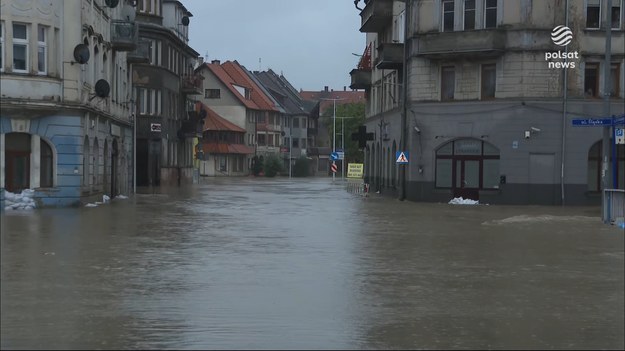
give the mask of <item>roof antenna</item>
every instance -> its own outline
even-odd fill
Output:
[[[262,71],[261,62],[261,58],[259,58],[259,72]]]
[[[205,62],[208,62],[208,58],[209,54],[208,56],[208,51],[206,51],[205,56]]]

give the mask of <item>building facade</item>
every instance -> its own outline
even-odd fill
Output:
[[[366,176],[379,190],[417,201],[446,201],[459,196],[496,204],[598,204],[600,200],[602,127],[575,127],[573,119],[610,117],[624,113],[624,45],[623,4],[621,0],[614,0],[612,9],[607,9],[606,1],[457,0],[415,1],[369,0],[360,14],[362,21],[361,32],[367,33],[366,47],[371,47],[371,70],[359,67],[351,72],[352,86],[367,89],[367,130],[375,133],[375,140],[369,142],[366,151]],[[621,144],[615,149],[617,168],[608,163],[609,187],[623,188],[624,162],[625,153]],[[552,38],[552,31],[561,24],[570,27],[572,37],[569,44],[558,45]],[[606,26],[604,21],[606,12],[612,17],[611,62],[605,63]],[[409,164],[400,166],[395,163],[396,151],[408,151]],[[604,69],[609,65],[610,91],[604,89]],[[405,187],[401,188],[402,170],[406,176]],[[604,99],[606,93],[610,95],[609,104]],[[613,174],[617,184],[611,184]]]
[[[148,57],[143,61],[144,53],[137,53],[136,61],[133,65],[133,80],[137,118],[136,133],[137,186],[179,185],[191,183],[199,177],[195,153],[202,130],[202,121],[195,112],[195,104],[202,92],[202,76],[194,72],[199,54],[188,45],[189,38],[188,28],[192,15],[179,1],[169,0],[138,0],[136,20],[139,25],[139,40]]]
[[[25,189],[33,189],[36,206],[72,206],[96,199],[101,200],[103,194],[111,197],[132,192],[132,93],[127,52],[136,48],[136,34],[133,1],[78,0],[45,2],[3,0],[0,4],[0,76],[2,88],[0,115],[0,192],[4,197],[4,191],[19,192]]]

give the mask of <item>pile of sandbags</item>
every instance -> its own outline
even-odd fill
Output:
[[[31,210],[37,207],[33,198],[35,193],[34,189],[25,189],[19,194],[12,193],[5,190],[5,210]]]

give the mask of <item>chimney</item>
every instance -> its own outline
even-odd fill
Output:
[[[211,63],[212,64],[220,65],[220,60],[212,60]]]
[[[198,65],[201,66],[204,62],[204,58],[202,57],[198,57]]]
[[[325,86],[324,89],[325,92],[328,92],[329,88],[328,86]]]

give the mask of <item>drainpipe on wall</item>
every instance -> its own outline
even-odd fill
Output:
[[[400,151],[403,152],[408,151],[407,144],[407,107],[408,89],[407,78],[409,47],[408,49],[409,41],[409,34],[412,0],[408,0],[405,5],[404,34],[404,45],[402,81],[402,98],[401,121],[401,126]],[[402,201],[406,199],[406,169],[410,164],[400,164],[400,185],[399,200]],[[395,155],[391,155],[391,157],[395,157]]]
[[[604,118],[610,117],[610,96],[611,84],[610,80],[611,64],[611,32],[612,20],[611,16],[612,4],[612,0],[607,0],[607,5],[605,21],[606,38],[605,47],[604,72],[604,92],[603,90],[605,104],[604,107]],[[601,190],[607,189],[609,188],[608,167],[610,144],[610,134],[611,126],[603,126],[602,147],[602,160],[601,183]]]
[[[563,103],[562,126],[562,137],[561,160],[561,205],[564,206],[565,204],[565,158],[566,136],[566,120],[568,97],[568,70],[566,67],[563,71]],[[568,27],[569,25],[569,11],[568,0],[565,0],[565,26]],[[565,53],[569,54],[568,53],[568,44],[565,48]],[[565,64],[567,61],[567,55],[565,55]]]

